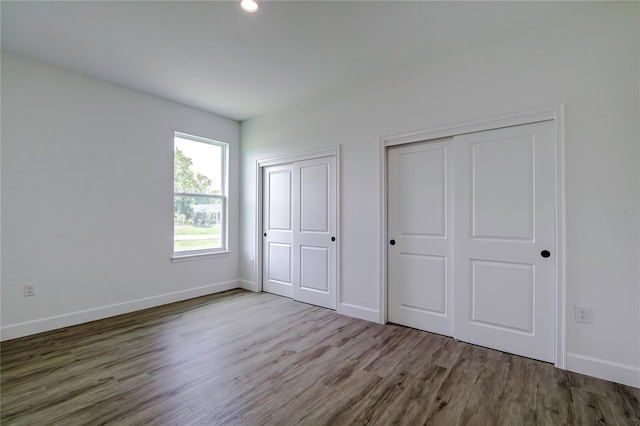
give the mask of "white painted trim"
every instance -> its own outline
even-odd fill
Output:
[[[566,236],[566,224],[565,175],[566,164],[565,159],[565,137],[564,114],[564,103],[554,109],[554,118],[556,142],[556,223],[556,245],[555,249],[557,254],[556,259],[556,355],[555,366],[562,369],[566,369],[566,252],[565,248]]]
[[[500,128],[551,120],[557,119],[559,111],[563,110],[563,105],[553,106],[554,107],[543,108],[522,113],[508,114],[496,117],[474,120],[461,123],[445,125],[425,130],[382,137],[381,142],[386,147],[435,139],[454,136],[458,136],[463,134],[496,129]]]
[[[342,269],[341,255],[342,237],[341,226],[341,181],[342,183],[341,174],[341,153],[342,149],[341,145],[335,146],[336,168],[336,307],[339,307],[340,303]]]
[[[302,153],[291,154],[287,154],[271,158],[263,159],[257,161],[258,167],[262,167],[285,164],[300,161],[331,156],[339,156],[340,146],[336,146]]]
[[[226,251],[210,252],[212,251],[201,253],[184,254],[171,257],[171,262],[176,263],[190,261],[200,260],[213,258],[218,257],[225,257],[230,255],[230,252],[225,250]]]
[[[239,284],[240,288],[244,289],[249,291],[258,292],[257,285],[254,281],[243,280],[239,280]]]
[[[609,361],[598,358],[585,356],[574,353],[566,352],[566,369],[575,372],[635,387],[640,389],[640,367],[623,364]]]
[[[425,130],[388,136],[380,138],[380,216],[381,220],[380,229],[380,289],[379,322],[383,323],[387,322],[387,212],[387,155],[389,147],[405,144],[437,139],[469,133],[552,120],[555,124],[556,146],[556,216],[555,220],[556,234],[556,341],[555,367],[565,368],[566,350],[566,301],[565,210],[565,157],[564,104],[529,111],[441,126]]]
[[[378,323],[382,323],[379,321],[380,315],[379,311],[372,309],[350,304],[344,303],[340,303],[338,306],[338,313],[344,315],[368,321]]]
[[[283,155],[266,159],[261,159],[256,161],[256,195],[255,203],[256,207],[255,226],[256,232],[255,237],[255,250],[254,285],[255,291],[259,292],[263,291],[263,263],[262,240],[263,230],[262,225],[263,173],[262,168],[269,166],[279,165],[325,157],[335,156],[336,160],[336,235],[337,242],[336,249],[336,306],[340,306],[340,302],[339,298],[341,285],[341,233],[341,145],[334,145],[336,146],[300,153]]]
[[[144,298],[63,314],[0,327],[1,340],[3,341],[88,322],[172,303],[189,299],[233,289],[241,287],[238,280],[228,281]]]
[[[256,161],[256,200],[255,209],[256,213],[255,222],[255,240],[254,263],[254,283],[257,292],[263,292],[263,255],[262,251],[263,247],[262,239],[263,231],[263,205],[262,201],[263,197],[263,175],[262,168],[259,161]]]
[[[379,237],[380,257],[379,256],[380,274],[380,280],[381,280],[379,292],[379,317],[377,322],[383,324],[387,323],[388,316],[387,311],[388,284],[387,283],[387,265],[388,249],[387,245],[388,237],[387,199],[388,195],[388,185],[387,187],[388,176],[387,165],[388,163],[387,138],[381,138],[379,151],[380,171],[380,210],[379,215],[381,222],[381,229]]]

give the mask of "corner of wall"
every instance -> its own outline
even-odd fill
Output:
[[[256,292],[260,291],[258,289],[257,283],[247,280],[241,279],[237,282],[239,282],[239,287],[246,290]]]

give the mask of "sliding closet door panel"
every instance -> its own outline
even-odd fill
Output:
[[[463,135],[454,138],[455,160],[455,336],[461,340],[549,362],[555,359],[555,237],[555,137],[553,121],[549,121]]]
[[[408,144],[388,150],[388,237],[386,242],[388,250],[388,321],[446,335],[452,335],[451,282],[452,277],[451,246],[451,224],[448,219],[451,209],[451,177],[450,140]]]
[[[319,306],[335,309],[337,304],[336,297],[337,267],[336,257],[337,205],[336,159],[332,156],[296,162],[293,172],[293,201],[295,208],[293,218],[295,259],[293,270],[294,277],[293,294],[294,299]]]
[[[292,281],[294,256],[293,235],[292,164],[263,168],[263,287],[264,291],[289,297],[293,295]]]

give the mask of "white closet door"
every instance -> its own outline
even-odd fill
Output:
[[[336,310],[336,280],[337,274],[336,241],[336,157],[324,157],[295,163],[293,173],[294,180],[293,193],[294,215],[293,214],[295,260],[293,266],[293,296],[296,300]]]
[[[293,288],[292,284],[294,256],[293,239],[293,202],[292,198],[293,170],[293,164],[263,167],[263,291],[293,298]]]
[[[388,321],[451,336],[453,332],[452,295],[452,277],[451,194],[451,139],[438,142],[428,142],[406,145],[390,149],[388,153],[388,250]]]
[[[463,135],[454,138],[455,174],[455,292],[455,337],[464,341],[549,362],[554,361],[555,299],[555,231],[554,227],[555,203],[555,138],[553,121],[543,122]]]
[[[290,297],[296,300],[336,310],[337,300],[337,175],[335,155],[263,168],[263,286],[264,291]]]

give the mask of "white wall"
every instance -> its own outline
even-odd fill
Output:
[[[239,124],[231,120],[3,52],[1,75],[2,93],[1,120],[2,269],[1,273],[2,339],[9,338],[222,290],[238,285],[239,219],[239,155]],[[183,132],[230,143],[229,256],[205,260],[172,263],[173,179],[173,131]],[[37,296],[23,298],[22,285],[29,282],[36,283]]]
[[[565,103],[566,118],[567,368],[640,386],[640,320],[639,217],[606,217],[606,209],[639,209],[639,47],[637,3],[601,3],[543,28],[472,51],[460,53],[429,63],[422,63],[402,73],[323,96],[301,105],[242,123],[242,277],[255,282],[255,274],[246,260],[255,256],[255,162],[259,159],[342,144],[341,221],[341,304],[350,305],[349,313],[368,318],[379,311],[379,251],[380,137]],[[588,325],[573,322],[573,305],[589,306],[593,311],[593,323]]]

